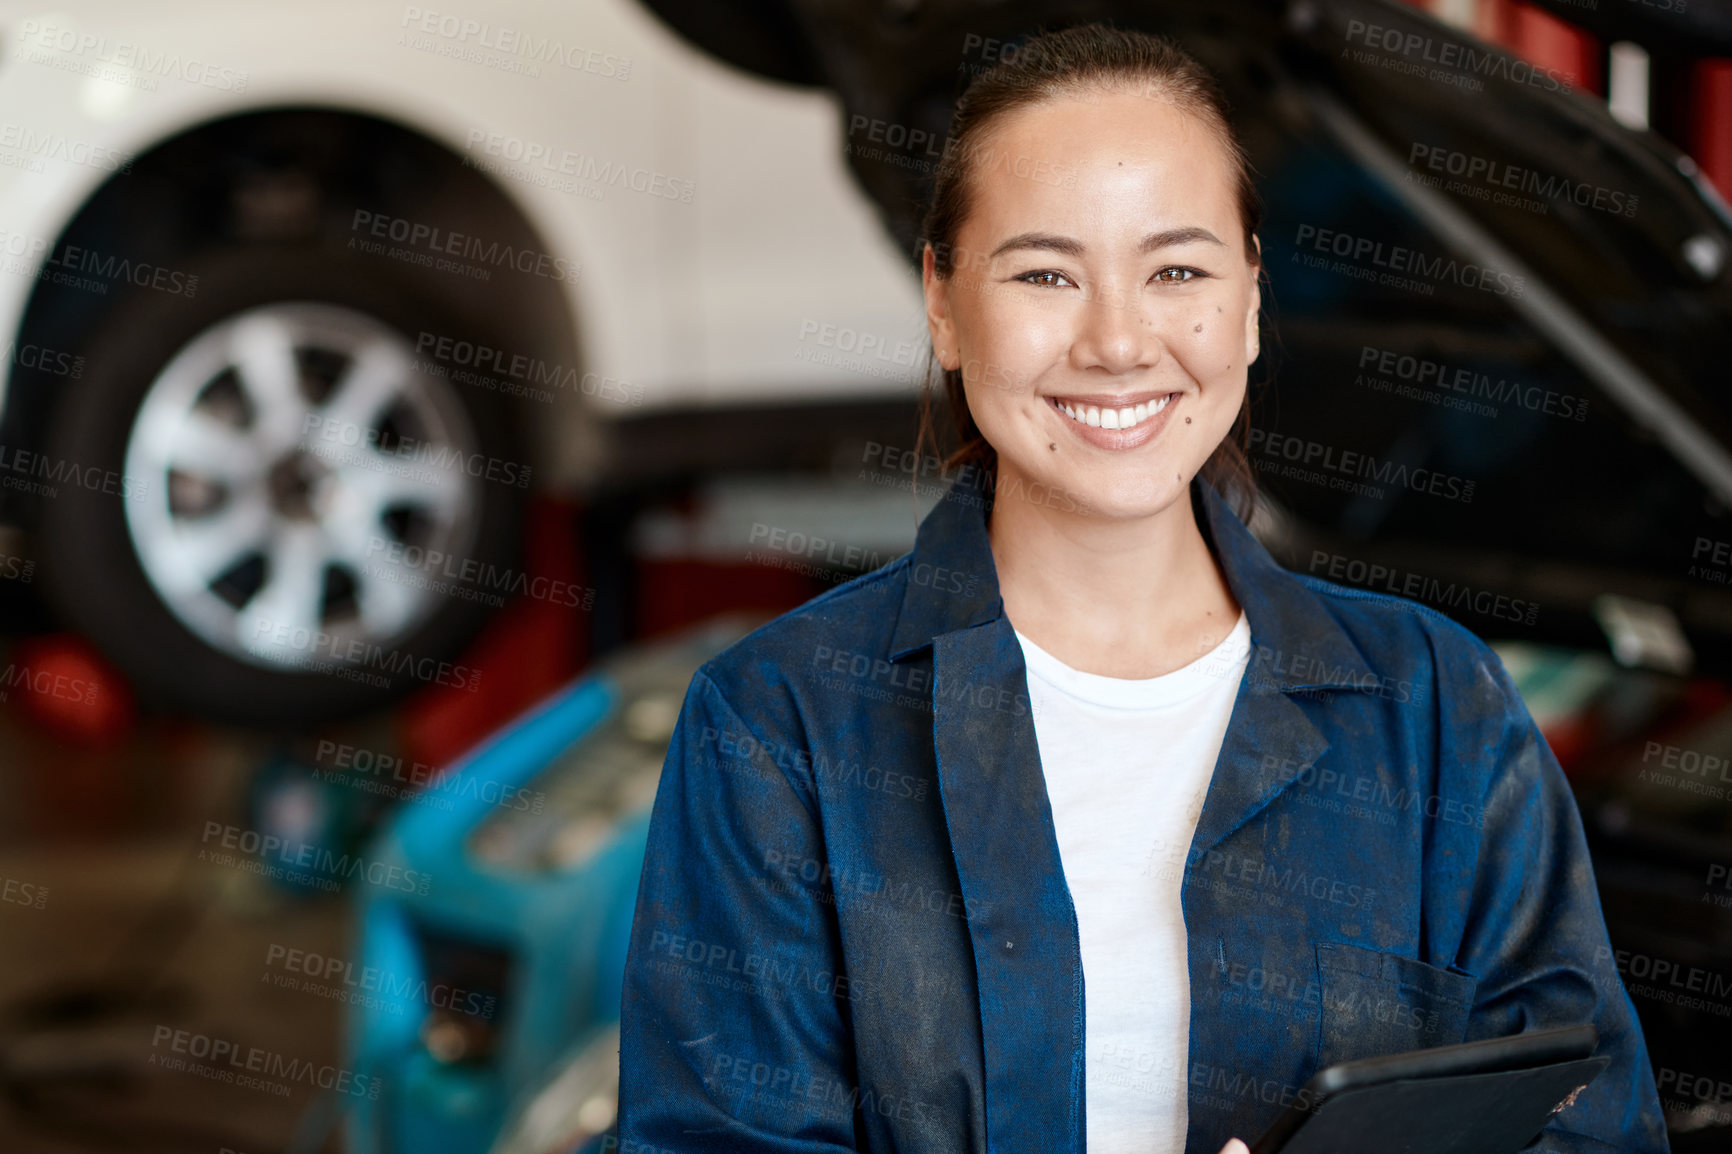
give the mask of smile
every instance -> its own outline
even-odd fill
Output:
[[[1170,393],[1132,405],[1105,406],[1052,398],[1053,405],[1073,421],[1090,427],[1121,430],[1133,428],[1163,411],[1176,394]]]

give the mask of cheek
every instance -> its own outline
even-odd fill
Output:
[[[1248,343],[1254,330],[1248,327],[1247,317],[1252,302],[1251,285],[1233,281],[1213,286],[1207,294],[1202,294],[1175,318],[1176,323],[1168,331],[1169,346],[1177,350],[1182,348],[1188,361],[1187,367],[1201,382],[1230,374],[1242,374],[1248,366]]]
[[[973,405],[973,386],[978,382],[995,386],[983,392],[1028,393],[1028,384],[1050,365],[1065,358],[1070,339],[1067,323],[1056,307],[1042,307],[1041,301],[1015,300],[1007,293],[995,298],[991,294],[975,298],[957,317],[957,340]]]
[[[1226,310],[1217,313],[1211,305],[1206,314],[1200,312],[1186,318],[1181,325],[1179,333],[1169,341],[1169,346],[1188,372],[1199,384],[1228,383],[1243,378],[1247,367],[1244,327],[1237,318],[1230,320]]]

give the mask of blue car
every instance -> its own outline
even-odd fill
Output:
[[[378,1099],[355,1099],[348,1120],[348,1148],[356,1154],[532,1154],[600,1149],[615,1122],[621,981],[651,807],[668,744],[689,682],[698,667],[763,621],[764,617],[724,616],[682,635],[622,652],[505,727],[392,817],[373,850],[376,858],[428,878],[424,893],[373,887],[359,899],[358,998],[351,1003],[347,1047],[351,1067],[382,1080]]]

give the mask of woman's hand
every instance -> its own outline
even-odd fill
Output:
[[[1237,1138],[1231,1138],[1222,1148],[1219,1154],[1250,1154],[1248,1144]]]

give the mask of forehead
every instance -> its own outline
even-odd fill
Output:
[[[1052,227],[1056,221],[1131,228],[1188,223],[1233,230],[1238,211],[1227,148],[1209,125],[1156,92],[1088,89],[1007,112],[994,121],[969,157],[970,220],[1004,228]]]

